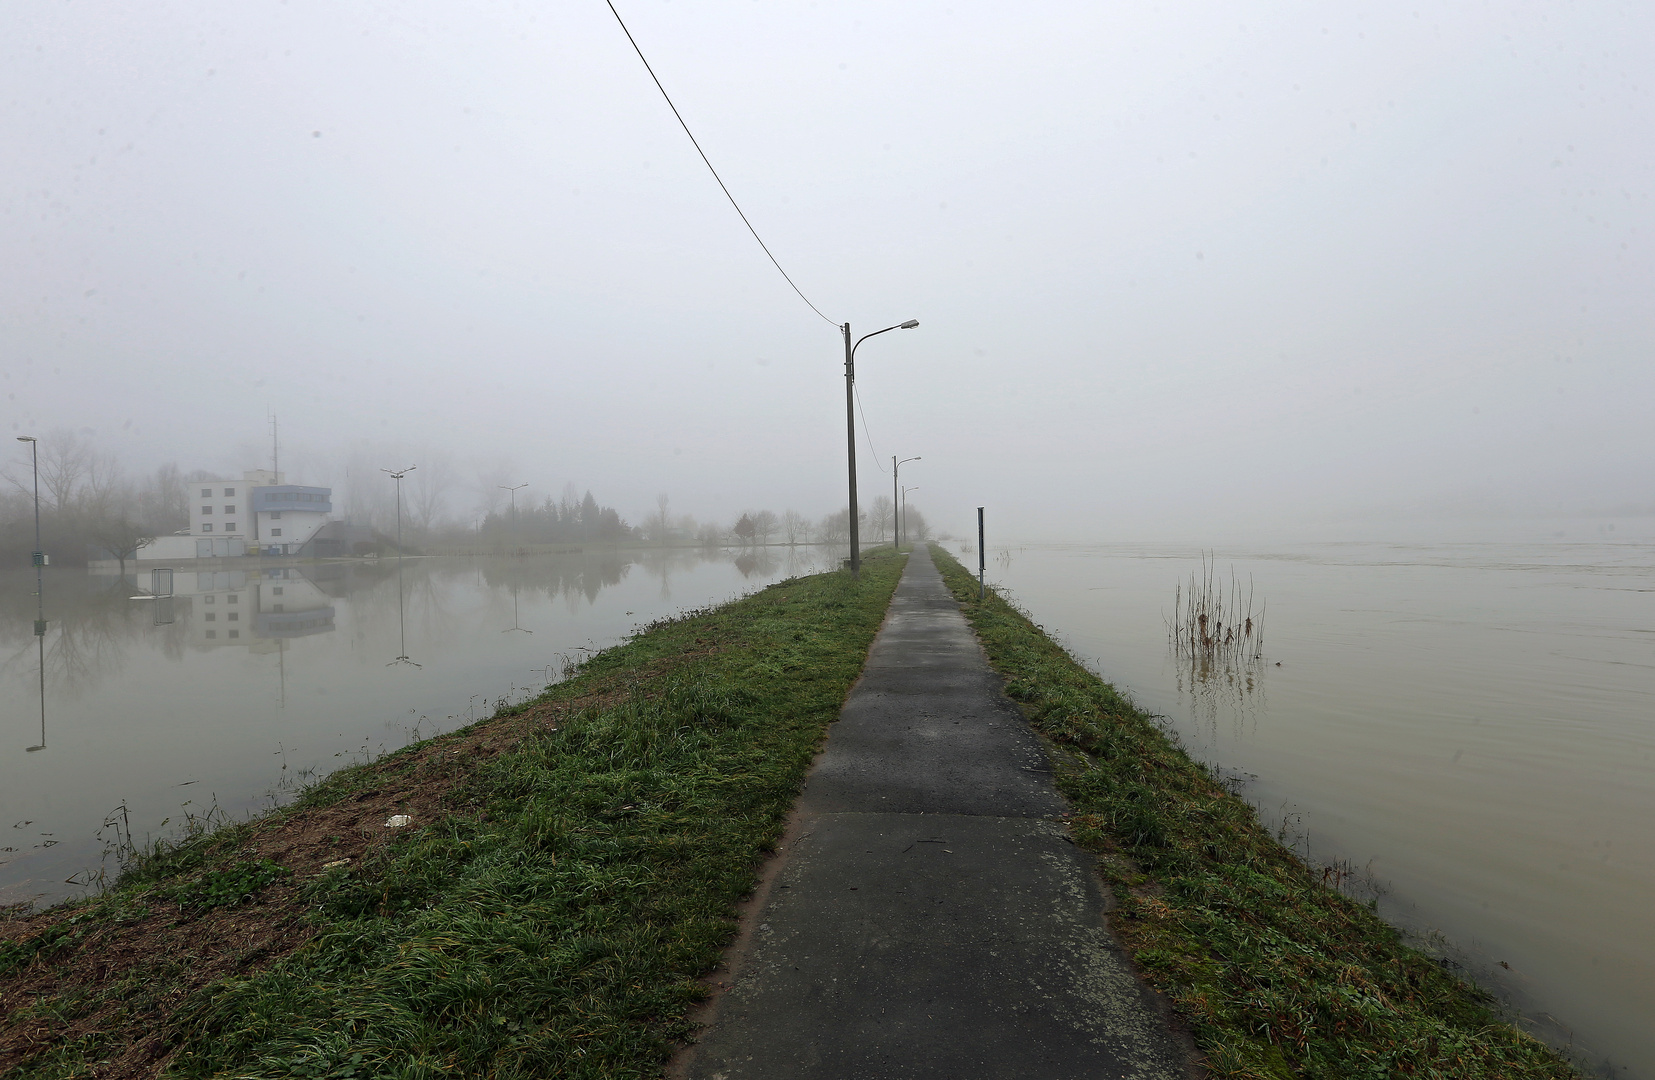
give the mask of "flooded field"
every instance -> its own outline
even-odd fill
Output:
[[[105,850],[125,839],[170,835],[194,815],[240,817],[280,802],[310,778],[490,714],[498,701],[518,699],[556,681],[564,664],[624,638],[637,626],[686,609],[724,601],[773,581],[835,566],[836,552],[799,546],[737,552],[596,550],[526,558],[416,558],[388,560],[248,566],[248,560],[223,560],[219,568],[176,572],[169,599],[132,599],[152,584],[148,570],[122,580],[69,569],[47,570],[43,592],[44,634],[36,637],[35,575],[28,570],[0,575],[0,902],[53,901],[83,890],[101,868],[115,869]]]
[[[1254,610],[1267,605],[1263,656],[1207,665],[1168,648],[1175,588],[1202,565],[1198,548],[1105,545],[990,548],[987,570],[1078,656],[1168,721],[1194,755],[1239,778],[1242,794],[1315,865],[1338,864],[1379,890],[1382,914],[1448,948],[1473,977],[1508,994],[1549,1037],[1569,1040],[1618,1077],[1655,1077],[1655,828],[1655,544],[1559,541],[1521,544],[1299,544],[1220,549],[1215,568],[1255,591]]]

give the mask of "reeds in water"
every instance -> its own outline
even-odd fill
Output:
[[[1201,573],[1191,575],[1187,591],[1182,583],[1176,586],[1174,612],[1168,624],[1169,643],[1178,656],[1214,664],[1243,666],[1262,658],[1264,604],[1254,613],[1254,590],[1251,575],[1244,591],[1232,568],[1228,583],[1218,575],[1211,555],[1203,552]]]

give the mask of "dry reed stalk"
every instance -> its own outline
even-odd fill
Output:
[[[1227,584],[1217,575],[1214,557],[1203,552],[1201,573],[1191,575],[1187,594],[1181,582],[1175,589],[1174,612],[1168,624],[1169,642],[1178,656],[1209,663],[1245,665],[1262,657],[1264,605],[1254,614],[1254,588],[1251,576],[1244,593],[1232,567]]]

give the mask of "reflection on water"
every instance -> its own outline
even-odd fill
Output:
[[[234,817],[280,803],[308,778],[491,714],[497,703],[538,691],[559,677],[569,657],[588,654],[678,610],[718,602],[778,579],[834,568],[838,552],[804,547],[727,551],[586,549],[529,558],[418,558],[302,563],[229,559],[159,579],[147,569],[121,578],[54,569],[0,575],[0,903],[68,896],[100,860],[99,830],[117,809],[138,840],[209,806]]]
[[[1174,689],[1192,725],[1204,733],[1209,741],[1218,739],[1220,722],[1229,725],[1228,736],[1234,738],[1250,735],[1268,706],[1265,694],[1264,660],[1260,658],[1233,658],[1217,659],[1187,653],[1174,656],[1172,668]]]
[[[1511,995],[1544,1033],[1585,1050],[1620,1078],[1655,1074],[1655,922],[1648,913],[1655,890],[1655,785],[1655,543],[1345,543],[1256,546],[1223,553],[1269,602],[1270,639],[1258,664],[1207,663],[1167,647],[1174,583],[1200,570],[1202,555],[1194,546],[1028,546],[998,565],[997,579],[1084,661],[1163,718],[1196,757],[1245,782],[1242,793],[1313,862],[1370,868],[1385,890],[1381,913],[1420,932],[1441,931],[1476,978]]]

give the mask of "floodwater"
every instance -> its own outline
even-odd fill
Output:
[[[597,549],[528,558],[411,558],[397,559],[254,566],[237,558],[209,570],[175,572],[171,599],[131,599],[152,585],[149,570],[119,578],[51,568],[44,576],[45,635],[37,636],[34,571],[0,574],[0,902],[53,901],[82,892],[100,868],[117,869],[104,853],[130,828],[135,840],[172,835],[188,818],[218,811],[232,820],[281,802],[311,778],[491,714],[498,701],[519,699],[557,680],[565,663],[628,637],[636,628],[659,618],[732,598],[777,580],[834,567],[838,551],[805,547],[726,552]]]
[[[1380,913],[1449,952],[1475,979],[1504,993],[1545,1038],[1572,1042],[1593,1067],[1618,1077],[1655,1077],[1655,637],[1655,542],[1557,541],[1523,543],[1341,543],[1249,546],[1216,551],[1217,569],[1254,588],[1254,611],[1267,604],[1262,658],[1209,671],[1172,655],[1166,633],[1176,585],[1200,570],[1201,552],[1192,546],[1030,546],[989,550],[988,578],[1002,585],[1078,657],[1168,722],[1193,755],[1241,779],[1241,793],[1315,865],[1341,864],[1381,891]]]

